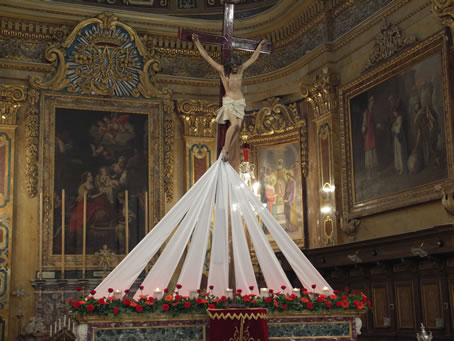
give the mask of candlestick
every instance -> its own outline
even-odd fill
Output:
[[[233,289],[229,288],[226,288],[225,290],[225,294],[226,298],[231,299],[233,298]]]
[[[39,260],[38,273],[39,279],[42,279],[42,259],[43,239],[43,194],[44,193],[40,192],[39,201],[39,245],[38,256]]]
[[[190,289],[189,294],[190,299],[192,299],[196,298],[198,294],[197,290],[191,290]]]
[[[115,299],[120,300],[122,297],[122,291],[118,289],[114,291],[114,295]]]
[[[129,252],[129,222],[128,215],[129,217],[128,198],[128,190],[125,190],[125,199],[124,203],[125,209],[125,254],[127,255]]]
[[[63,324],[63,328],[66,328],[66,315],[64,315]]]
[[[292,291],[295,296],[300,297],[301,297],[301,293],[300,288],[294,288],[293,291]]]
[[[269,294],[269,289],[267,288],[260,288],[260,293],[261,297],[267,297]]]
[[[87,203],[87,193],[85,190],[83,197],[83,232],[82,251],[82,275],[83,279],[85,279],[86,265],[86,223]]]
[[[154,298],[159,300],[162,299],[162,294],[163,294],[161,289],[157,288],[153,291],[153,296]]]
[[[61,220],[61,279],[64,279],[65,265],[65,189],[62,189],[61,206],[62,204],[61,215],[62,215]]]
[[[53,326],[52,325],[48,326],[50,327],[49,336],[52,337],[53,333]]]
[[[144,203],[145,211],[145,233],[146,235],[149,231],[148,230],[148,192],[145,192],[145,199]]]

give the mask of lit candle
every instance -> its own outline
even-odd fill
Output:
[[[323,294],[328,295],[329,293],[329,288],[325,286],[322,288]]]
[[[67,327],[66,326],[66,315],[64,315],[63,324],[63,328]]]
[[[85,278],[86,264],[86,224],[87,204],[87,193],[85,190],[83,197],[83,231],[82,250],[82,276],[84,280]]]
[[[192,299],[196,298],[198,293],[197,294],[197,290],[191,290],[190,289],[189,294],[190,299]]]
[[[65,190],[63,189],[62,188],[61,206],[62,204],[61,215],[62,215],[61,220],[61,279],[64,279],[65,265]]]
[[[156,288],[153,292],[153,296],[154,298],[160,300],[158,299],[162,299],[162,290],[158,288]]]
[[[296,297],[300,297],[301,295],[300,288],[294,288],[292,292],[293,292],[293,293]]]
[[[128,215],[129,211],[128,204],[128,190],[125,190],[125,199],[124,203],[125,209],[125,254],[127,255],[129,252],[129,222]]]
[[[260,293],[261,297],[267,297],[269,294],[269,289],[267,288],[260,288]]]
[[[118,289],[114,291],[114,295],[115,299],[120,300],[122,297],[122,291]]]
[[[52,325],[50,325],[50,330],[49,334],[50,332],[49,336],[52,337],[53,331]]]
[[[233,298],[233,289],[229,288],[225,289],[225,294],[226,298],[231,299]]]

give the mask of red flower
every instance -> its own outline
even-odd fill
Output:
[[[168,304],[163,304],[162,307],[163,312],[164,311],[168,311],[170,307]]]
[[[128,289],[127,289],[123,291],[125,292],[123,293],[127,294],[131,291]]]
[[[221,299],[222,302],[226,302],[227,300],[226,296],[222,296]]]
[[[265,300],[265,302],[269,304],[272,300],[271,297],[266,297]]]
[[[91,295],[95,295],[96,293],[96,291],[95,290],[91,290],[90,293]]]
[[[98,301],[98,303],[102,305],[106,303],[105,302],[104,298],[100,298]]]
[[[176,287],[177,289],[181,289],[182,287],[182,285],[181,284],[177,284]]]
[[[367,307],[371,307],[372,304],[371,301],[367,301]]]
[[[338,294],[341,292],[338,290],[334,290],[333,292],[334,294]]]
[[[308,304],[307,302],[307,309],[308,309],[312,310],[313,309],[313,305],[310,301]]]
[[[332,306],[332,303],[329,301],[326,302],[326,306],[329,310]]]
[[[317,297],[316,300],[319,304],[320,303],[324,301],[325,300],[321,297]]]
[[[367,297],[365,296],[363,296],[362,302],[365,303],[367,302]]]
[[[114,315],[117,315],[119,312],[119,308],[118,307],[114,307],[113,311]]]
[[[348,299],[347,296],[343,295],[344,296],[341,296],[342,301],[343,300],[347,300]]]
[[[126,298],[125,298],[123,302],[124,305],[129,306],[131,303],[130,299]]]
[[[148,297],[148,301],[153,302],[154,301],[154,297],[150,296]]]
[[[269,293],[272,294],[273,294],[274,290],[273,289],[269,289]]]
[[[343,306],[343,301],[337,301],[336,304],[336,306],[341,307]]]
[[[283,304],[282,307],[283,310],[286,310],[288,306],[286,305],[288,304]]]
[[[88,304],[86,307],[87,311],[93,311],[94,310],[94,306],[92,304]]]
[[[188,301],[187,300],[184,304],[184,306],[187,310],[188,309],[191,307],[191,303]]]
[[[215,309],[215,305],[213,304],[209,304],[208,308],[211,309]]]
[[[113,288],[109,288],[108,291],[110,293],[111,293],[115,290]]]
[[[202,299],[201,298],[197,298],[196,301],[197,304],[201,304],[202,303]]]
[[[349,291],[349,287],[347,285],[345,288],[344,286],[344,291],[348,292]]]
[[[212,286],[211,284],[209,287],[210,290],[213,290],[214,288],[213,284]]]
[[[254,288],[254,286],[249,286],[249,289],[252,291]]]
[[[250,301],[250,296],[249,295],[245,295],[243,298],[243,301],[248,302]]]
[[[169,292],[168,288],[165,288],[164,291],[164,293],[168,293]]]
[[[285,290],[286,288],[285,284],[284,286],[283,284],[281,287],[282,290]]]
[[[237,289],[237,293],[240,294],[241,294],[242,290],[243,289]]]
[[[175,299],[176,301],[180,301],[181,300],[181,296],[177,294],[176,296],[175,294]]]
[[[316,288],[316,284],[313,284],[312,287],[312,289],[315,289]]]
[[[72,301],[71,297],[68,301],[68,305],[71,306],[72,305]]]
[[[144,286],[142,285],[138,287],[140,288],[138,289],[143,290],[144,288]]]
[[[136,311],[138,312],[142,312],[143,308],[143,306],[139,304],[139,305],[136,306]]]
[[[78,301],[74,301],[73,306],[75,309],[78,309],[80,305],[80,302]]]
[[[200,293],[201,291],[201,289],[197,289],[197,293]]]
[[[77,287],[76,290],[76,291],[80,291],[78,292],[82,291],[82,288],[81,287]]]

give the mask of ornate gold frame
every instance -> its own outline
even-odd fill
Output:
[[[449,90],[449,75],[448,58],[449,50],[447,44],[448,38],[443,30],[413,47],[408,48],[390,60],[384,62],[359,78],[342,87],[339,92],[340,114],[340,135],[342,162],[345,166],[342,171],[343,218],[347,219],[364,216],[398,208],[425,202],[439,198],[439,194],[434,189],[434,185],[438,184],[445,187],[450,187],[454,176],[452,139],[451,98]],[[448,177],[435,183],[424,184],[408,190],[368,200],[359,201],[355,200],[354,183],[353,156],[350,113],[350,99],[372,88],[421,62],[425,59],[436,54],[441,54],[443,96],[446,142]]]
[[[306,240],[305,236],[306,232],[306,213],[304,209],[306,196],[305,193],[305,175],[303,166],[304,164],[302,157],[304,145],[301,141],[305,141],[304,134],[301,133],[301,129],[296,128],[281,134],[262,137],[254,136],[247,140],[251,146],[251,160],[256,166],[255,175],[258,180],[258,150],[278,145],[296,143],[298,144],[299,154],[299,175],[302,191],[301,195],[302,199],[300,209],[302,213],[303,226],[301,230],[302,234],[300,238],[292,238],[299,247],[306,247]],[[277,244],[271,238],[270,243],[274,250],[278,250]]]
[[[88,109],[92,110],[124,112],[148,115],[148,131],[153,133],[148,135],[148,160],[149,168],[148,181],[149,185],[148,196],[148,225],[150,229],[163,216],[165,204],[164,199],[164,148],[163,144],[164,138],[164,105],[162,100],[117,99],[107,98],[96,98],[80,95],[69,95],[50,93],[43,93],[41,97],[40,109],[41,115],[40,133],[43,137],[40,142],[40,168],[42,172],[40,176],[40,186],[44,196],[43,211],[43,270],[58,270],[61,266],[61,254],[52,255],[52,249],[54,176],[55,154],[55,122],[56,108]],[[72,255],[65,255],[65,270],[82,269],[82,255]],[[87,270],[100,269],[98,255],[86,255],[86,264]],[[113,267],[123,259],[124,254],[112,254],[110,260],[110,266]],[[153,174],[157,171],[152,169],[153,165],[158,165],[158,174]]]

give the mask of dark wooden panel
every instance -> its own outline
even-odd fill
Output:
[[[413,282],[400,282],[395,284],[396,305],[397,317],[397,323],[399,329],[414,329],[416,325],[416,315],[414,301],[415,300],[414,293],[414,289]]]
[[[421,282],[422,309],[423,317],[423,322],[427,329],[440,329],[444,327],[443,320],[443,311],[441,295],[441,284],[439,280],[431,281],[425,280]]]

